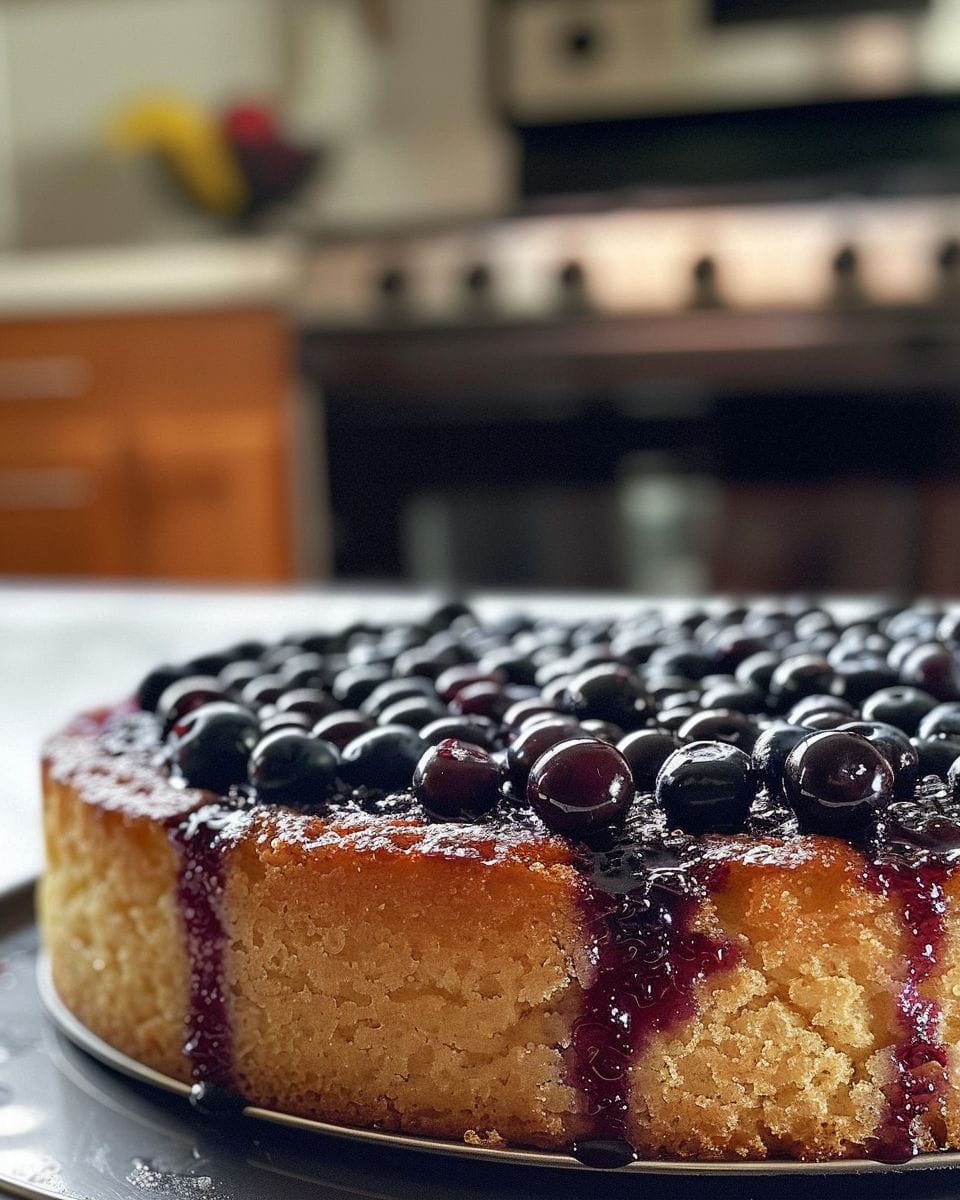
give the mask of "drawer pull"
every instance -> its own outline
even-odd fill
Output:
[[[75,356],[51,356],[23,359],[0,359],[0,401],[12,401],[78,398],[89,392],[92,379],[92,372],[87,362]]]

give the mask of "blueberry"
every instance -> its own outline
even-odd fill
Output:
[[[498,725],[490,719],[479,715],[458,715],[450,714],[432,720],[418,731],[425,744],[433,745],[450,738],[474,744],[486,750],[493,749],[497,741]]]
[[[552,746],[582,735],[582,731],[572,718],[555,714],[542,721],[523,729],[507,748],[506,763],[508,776],[517,794],[524,795],[532,765]]]
[[[200,706],[214,701],[226,699],[223,688],[215,677],[207,676],[187,676],[172,683],[164,690],[157,703],[156,712],[161,723],[163,736],[169,733],[178,722],[187,714]]]
[[[800,699],[810,695],[830,693],[836,677],[834,670],[825,659],[817,655],[802,654],[785,658],[774,671],[770,679],[769,696],[772,706],[779,712],[786,712]]]
[[[231,694],[239,697],[247,684],[263,674],[263,665],[259,661],[241,659],[229,663],[219,674],[218,679],[222,687]]]
[[[945,738],[953,740],[960,740],[960,703],[951,702],[936,705],[922,718],[918,725],[917,736],[922,739]]]
[[[699,741],[680,747],[665,760],[656,778],[655,791],[657,802],[666,814],[669,826],[691,834],[736,832],[742,829],[755,795],[755,777],[750,758],[735,746],[723,742]]]
[[[331,687],[332,694],[345,709],[355,709],[369,697],[375,688],[390,678],[390,669],[384,664],[371,664],[345,668],[334,677]]]
[[[754,685],[740,683],[735,680],[728,682],[718,683],[704,689],[701,699],[704,709],[724,709],[733,710],[747,714],[757,714],[765,711],[765,695]]]
[[[479,665],[482,670],[504,676],[507,682],[524,685],[535,685],[536,665],[530,656],[519,654],[513,649],[506,647],[491,650],[483,655]]]
[[[339,755],[335,745],[295,729],[277,729],[261,739],[254,748],[249,760],[249,781],[255,788],[259,799],[264,802],[319,805],[324,803],[336,784]]]
[[[755,723],[746,715],[737,710],[700,710],[685,721],[676,732],[681,742],[724,742],[736,746],[749,753],[758,735],[758,729]]]
[[[171,758],[189,785],[223,794],[233,785],[246,781],[248,761],[252,750],[260,736],[260,729],[255,714],[240,705],[220,700],[199,706],[182,717],[172,738]]]
[[[693,680],[698,680],[716,669],[716,660],[696,642],[682,641],[662,645],[651,654],[647,665],[660,669],[661,673],[686,677]]]
[[[332,680],[332,675],[327,669],[323,657],[317,653],[306,652],[292,657],[281,664],[278,671],[287,688],[292,689],[312,688],[326,691]]]
[[[441,819],[473,819],[486,813],[496,806],[500,796],[500,766],[488,752],[474,744],[446,738],[427,749],[418,762],[413,774],[412,784],[414,794],[431,816]]]
[[[244,704],[255,709],[270,704],[275,704],[284,691],[286,686],[284,680],[277,674],[264,673],[252,680],[242,689],[241,698]]]
[[[677,747],[677,740],[672,734],[653,729],[645,729],[629,733],[617,743],[617,748],[626,760],[633,776],[635,788],[638,792],[652,792],[661,766]]]
[[[752,758],[755,769],[758,773],[760,782],[765,786],[773,797],[780,798],[784,795],[783,773],[787,757],[796,745],[810,735],[810,730],[802,726],[781,722],[772,725],[760,733],[753,747]]]
[[[437,678],[435,687],[437,693],[446,703],[454,698],[462,688],[475,683],[488,683],[503,684],[507,682],[507,675],[503,672],[481,670],[478,664],[458,664],[447,669]]]
[[[920,722],[938,703],[930,694],[919,689],[904,685],[898,685],[881,689],[865,699],[862,706],[862,716],[864,720],[879,721],[898,727],[910,736],[916,734]]]
[[[504,714],[502,723],[505,729],[509,730],[520,729],[527,718],[540,714],[556,714],[557,708],[543,701],[542,696],[514,701]]]
[[[261,710],[259,721],[261,734],[265,735],[278,729],[294,729],[304,731],[312,730],[313,722],[305,713],[274,711],[265,716],[266,710]]]
[[[778,654],[768,649],[754,654],[739,663],[735,670],[735,678],[742,684],[757,688],[765,696],[769,693],[772,677],[781,660]]]
[[[499,721],[515,699],[505,690],[505,686],[495,682],[477,682],[463,687],[449,704],[449,710],[453,713],[463,715],[478,715]]]
[[[277,710],[281,712],[298,712],[307,716],[314,722],[339,710],[340,706],[327,692],[317,688],[299,687],[283,693],[276,701]]]
[[[960,665],[952,650],[937,642],[925,642],[913,648],[906,656],[900,666],[900,678],[903,683],[917,687],[928,692],[941,702],[960,699]]]
[[[806,718],[816,713],[830,711],[845,714],[850,718],[854,717],[856,713],[855,707],[846,700],[832,695],[816,694],[805,697],[792,706],[784,718],[789,724],[798,725],[803,724]]]
[[[614,723],[594,718],[588,718],[581,721],[580,725],[584,732],[600,740],[616,745],[624,736],[625,730]]]
[[[797,816],[802,831],[844,837],[858,834],[867,827],[878,809],[886,806],[894,796],[894,773],[883,754],[865,738],[857,733],[834,731],[814,732],[797,744],[787,757],[784,774],[786,795]]]
[[[399,700],[411,697],[436,697],[436,691],[432,681],[424,677],[408,677],[388,680],[376,686],[359,706],[362,711],[376,717],[387,707]]]
[[[218,676],[223,669],[235,659],[231,651],[201,655],[191,659],[185,665],[186,673],[195,675]]]
[[[621,754],[610,744],[589,738],[575,738],[562,741],[548,749],[534,762],[528,777],[526,792],[528,802],[549,828],[560,833],[584,834],[622,819],[634,798],[634,786],[628,765]]]
[[[447,714],[447,707],[436,697],[418,696],[409,696],[392,703],[382,710],[377,719],[380,725],[402,725],[418,730]]]
[[[894,791],[897,796],[912,796],[919,778],[919,759],[917,751],[906,734],[896,727],[880,722],[859,721],[845,724],[838,727],[842,731],[856,733],[866,738],[886,759],[894,774]]]
[[[180,680],[186,673],[184,668],[171,665],[163,665],[156,668],[145,676],[136,690],[135,697],[139,708],[146,712],[156,711],[161,697],[168,687]]]
[[[910,739],[918,754],[919,764],[919,774],[922,779],[930,774],[945,780],[953,763],[960,755],[960,741],[943,737],[928,739],[916,737]]]
[[[687,721],[698,714],[698,708],[691,704],[682,704],[659,712],[656,719],[658,728],[672,734],[676,734]]]
[[[315,723],[312,729],[314,736],[329,742],[341,750],[353,739],[375,727],[374,719],[357,710],[343,709],[325,716]]]
[[[899,680],[897,672],[887,664],[884,659],[876,656],[867,656],[835,664],[836,678],[834,688],[854,705],[860,706],[866,698],[879,689],[897,684]]]
[[[340,774],[353,787],[365,786],[389,792],[402,790],[410,786],[414,770],[426,747],[416,731],[408,727],[384,725],[363,733],[347,744],[342,753]]]
[[[648,698],[640,680],[621,664],[603,663],[583,670],[572,678],[567,689],[569,708],[578,719],[595,719],[609,722],[627,730],[641,726],[652,712]]]

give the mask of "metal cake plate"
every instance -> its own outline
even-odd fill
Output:
[[[339,1127],[249,1106],[243,1118],[217,1122],[189,1107],[186,1085],[144,1067],[91,1034],[58,1000],[40,952],[29,890],[0,895],[0,1195],[109,1200],[255,1200],[276,1196],[298,1200],[358,1196],[374,1200],[441,1200],[522,1197],[526,1200],[577,1200],[644,1195],[664,1200],[726,1200],[848,1197],[854,1172],[869,1173],[870,1200],[947,1200],[960,1194],[959,1153],[922,1156],[902,1168],[861,1161],[825,1164],[643,1162],[618,1171],[598,1172],[584,1168],[569,1156],[535,1151],[485,1149],[454,1142]]]

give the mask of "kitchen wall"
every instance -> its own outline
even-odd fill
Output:
[[[103,146],[104,124],[117,105],[150,89],[176,90],[216,110],[240,97],[262,97],[278,103],[298,136],[328,146],[327,166],[288,218],[299,227],[356,224],[491,211],[503,206],[512,189],[513,165],[508,138],[486,117],[483,66],[484,0],[186,0],[0,0],[0,245],[30,247],[151,240],[204,233],[217,227],[183,201],[152,161],[112,159]]]

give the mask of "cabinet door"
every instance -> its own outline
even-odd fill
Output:
[[[127,573],[130,538],[129,513],[124,501],[125,457],[122,436],[113,422],[93,412],[47,405],[39,401],[35,406],[5,404],[0,415],[0,560],[4,574],[116,576]]]
[[[136,415],[133,443],[137,540],[134,557],[138,576],[199,580],[278,580],[289,578],[290,549],[285,508],[285,432],[282,412],[264,408],[213,406],[206,408],[157,409]]]

